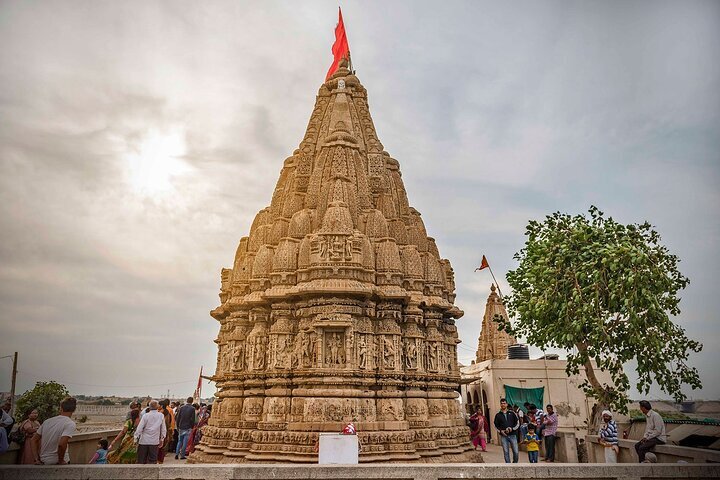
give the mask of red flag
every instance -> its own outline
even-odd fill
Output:
[[[200,372],[196,389],[194,395],[194,397],[198,399],[198,401],[199,401],[201,397],[202,387],[202,375],[203,367],[201,366]]]
[[[349,46],[343,21],[341,9],[339,7],[339,18],[338,23],[335,29],[335,41],[332,47],[332,51],[334,58],[334,60],[326,76],[326,81],[338,70],[340,59],[349,57]]]
[[[483,254],[480,267],[476,268],[475,272],[476,271],[481,270],[487,268],[489,268],[489,264],[485,256]]]

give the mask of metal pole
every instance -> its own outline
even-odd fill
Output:
[[[496,279],[489,264],[488,263],[488,268],[494,281],[498,291],[501,301],[503,300],[503,296],[500,289],[499,284]]]
[[[18,356],[18,352],[14,352],[13,361],[13,367],[11,385],[11,397],[10,395],[11,403],[11,415],[15,414],[15,394],[16,386],[17,370]]]

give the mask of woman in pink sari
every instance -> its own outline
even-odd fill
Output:
[[[478,410],[470,417],[471,437],[472,442],[475,449],[480,445],[482,451],[485,452],[486,450],[486,420],[482,414]]]
[[[37,457],[33,440],[33,438],[40,426],[40,422],[38,420],[39,414],[37,409],[32,409],[25,420],[17,427],[24,433],[24,441],[21,448],[20,461],[21,464],[25,464],[34,465]]]

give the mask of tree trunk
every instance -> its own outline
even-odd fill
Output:
[[[584,365],[585,372],[589,383],[596,393],[596,402],[589,413],[588,424],[588,434],[592,435],[597,433],[599,428],[602,423],[602,411],[609,408],[605,393],[606,391],[602,384],[598,380],[592,364],[592,360],[587,354],[587,343],[577,343],[578,351],[582,352],[586,358]]]

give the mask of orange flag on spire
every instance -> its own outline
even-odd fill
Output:
[[[338,70],[340,59],[349,57],[349,46],[343,21],[342,13],[339,6],[339,18],[338,23],[335,29],[335,41],[332,47],[332,51],[334,58],[334,60],[326,76],[326,81]]]
[[[487,268],[489,268],[489,264],[485,256],[483,254],[480,267],[476,268],[475,272],[476,271],[481,270]]]

